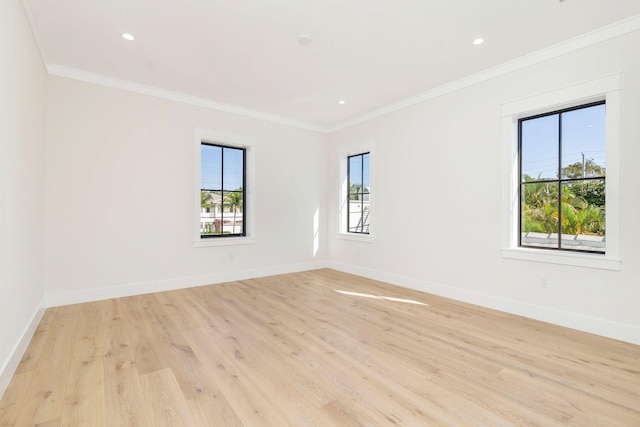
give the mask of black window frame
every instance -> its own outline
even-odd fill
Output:
[[[606,100],[601,100],[567,108],[556,110],[530,116],[519,118],[517,126],[518,148],[517,146],[518,159],[518,246],[524,248],[538,249],[550,251],[556,251],[605,255],[606,253],[606,246],[604,251],[577,249],[562,246],[562,192],[563,184],[579,182],[599,181],[603,181],[606,189],[606,173],[602,176],[575,178],[564,178],[562,172],[562,115],[565,113],[601,105],[605,105],[605,115],[606,113]],[[558,115],[558,148],[557,155],[558,162],[557,179],[544,179],[527,181],[523,181],[522,153],[522,124],[527,121],[549,116]],[[540,184],[538,183],[551,184],[556,184],[558,188],[558,242],[557,247],[548,247],[522,244],[523,230],[523,190],[525,185]],[[605,217],[606,215],[606,191],[605,193]]]
[[[226,145],[220,143],[201,141],[200,147],[201,151],[203,146],[221,147],[221,184],[221,189],[210,189],[202,188],[202,182],[200,185],[200,191],[220,192],[221,200],[221,234],[203,234],[200,231],[200,237],[205,239],[214,238],[247,237],[247,216],[246,195],[247,191],[246,182],[247,166],[246,162],[247,156],[247,148],[238,146]],[[242,229],[241,233],[232,233],[224,234],[224,205],[225,193],[240,193],[236,190],[224,190],[224,150],[226,149],[242,151]],[[200,161],[202,166],[202,158]],[[234,230],[236,225],[234,222]],[[202,170],[201,175],[202,178]]]
[[[364,194],[369,194],[369,203],[370,201],[370,188],[369,192],[365,193],[364,165],[364,160],[361,161],[361,169],[360,171],[362,179],[362,184],[358,192],[352,193],[351,190],[351,158],[369,156],[369,163],[370,161],[371,155],[370,151],[369,151],[347,156],[347,199],[346,203],[347,207],[347,233],[370,235],[370,224],[364,232],[365,224]],[[355,231],[352,231],[350,222],[351,214],[351,196],[361,196],[358,200],[363,201],[360,218],[360,231],[357,231],[358,226],[355,227]],[[367,212],[367,219],[369,218],[370,212],[370,208]],[[370,175],[369,177],[368,176],[370,182]]]

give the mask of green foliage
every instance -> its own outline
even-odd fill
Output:
[[[562,233],[575,235],[582,234],[604,236],[605,216],[604,181],[591,181],[580,183],[564,184],[562,187],[560,205],[558,201],[558,182],[535,182],[529,177],[525,176],[525,182],[532,182],[522,186],[522,232],[558,233],[558,217],[562,226]]]
[[[563,233],[575,235],[581,234],[604,235],[604,216],[601,208],[592,205],[588,206],[583,209],[576,209],[568,204],[563,204],[562,207],[563,229]]]
[[[526,232],[557,233],[558,224],[557,217],[558,215],[557,204],[545,203],[538,206],[525,205],[523,219],[523,230]]]
[[[201,207],[204,208],[209,208],[213,206],[213,197],[210,192],[203,190],[201,190]]]
[[[235,192],[225,193],[225,197],[224,201],[226,205],[230,206],[234,213],[240,210],[241,211],[243,207],[243,196],[242,187],[239,187]]]
[[[604,180],[592,180],[573,184],[571,192],[585,199],[589,205],[593,205],[601,207],[605,207],[605,184]],[[571,179],[576,178],[581,178],[606,177],[606,170],[603,166],[596,164],[593,159],[587,159],[584,164],[584,175],[583,172],[583,164],[579,162],[571,164],[562,169],[563,177]]]
[[[602,180],[595,180],[591,181],[587,181],[573,184],[572,189],[573,193],[584,198],[589,205],[593,205],[601,207],[605,207],[605,182]]]
[[[574,163],[567,166],[562,169],[563,177],[570,178],[597,177],[601,176],[605,176],[606,171],[604,167],[595,163],[594,159],[586,159],[584,166],[584,177],[583,174],[583,164],[579,162]]]

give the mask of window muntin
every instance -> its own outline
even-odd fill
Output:
[[[370,195],[370,152],[353,155],[347,157],[347,173],[348,181],[347,202],[347,231],[351,233],[365,234],[369,234],[370,230],[370,218],[371,214]]]
[[[201,206],[200,221],[200,238],[246,236],[246,199],[245,195],[246,185],[246,149],[202,142],[200,148],[201,152],[200,185]]]
[[[519,220],[519,246],[580,252],[605,253],[605,215],[606,211],[605,194],[606,165],[605,120],[605,102],[601,101],[575,107],[524,118],[518,120],[519,186],[520,211]]]

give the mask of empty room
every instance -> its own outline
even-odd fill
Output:
[[[429,0],[226,0],[145,1],[141,0],[0,0],[0,426],[640,426],[640,4],[639,0],[437,1]]]

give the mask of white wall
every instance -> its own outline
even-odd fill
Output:
[[[407,286],[634,342],[640,343],[640,229],[638,222],[640,207],[640,142],[640,54],[640,32],[636,31],[427,101],[330,134],[330,175],[332,182],[328,197],[329,213],[337,212],[337,188],[336,151],[343,145],[374,139],[376,146],[376,241],[372,243],[336,239],[336,214],[329,215],[329,256],[335,268]],[[622,72],[621,131],[621,271],[609,271],[506,259],[501,257],[503,186],[501,104],[616,72]],[[410,209],[402,220],[407,232],[398,232],[398,205]],[[542,277],[550,278],[549,289],[541,289]]]
[[[639,136],[640,60],[635,53],[640,37],[636,32],[569,53],[331,134],[327,135],[58,77],[48,77],[45,272],[49,302],[54,305],[324,266],[327,257],[334,268],[596,333],[640,343],[640,311],[635,306],[640,297],[640,251],[635,244],[640,236],[634,221],[640,206],[635,159],[640,158]],[[501,104],[608,74],[622,71],[621,214],[621,271],[606,271],[501,258],[503,187]],[[203,248],[192,247],[194,127],[245,135],[256,140],[256,177],[257,241],[255,245]],[[337,151],[340,146],[374,140],[376,145],[376,242],[370,243],[337,239]],[[402,199],[415,210],[404,220],[412,232],[399,232],[398,205]],[[318,212],[321,234],[315,237],[314,215]],[[540,288],[542,277],[549,279],[549,289]]]
[[[62,304],[121,295],[205,284],[225,280],[313,268],[316,262],[327,258],[324,236],[315,234],[314,222],[317,211],[321,230],[325,229],[325,205],[326,135],[314,132],[59,77],[49,76],[47,102],[46,243],[45,271],[50,304]],[[194,140],[196,127],[245,136],[255,140],[255,176],[256,243],[252,245],[194,248]],[[314,239],[320,246],[314,254]]]
[[[3,0],[0,4],[0,396],[6,387],[41,315],[44,299],[43,255],[44,251],[44,179],[45,157],[45,88],[46,74],[38,50],[19,0]]]

